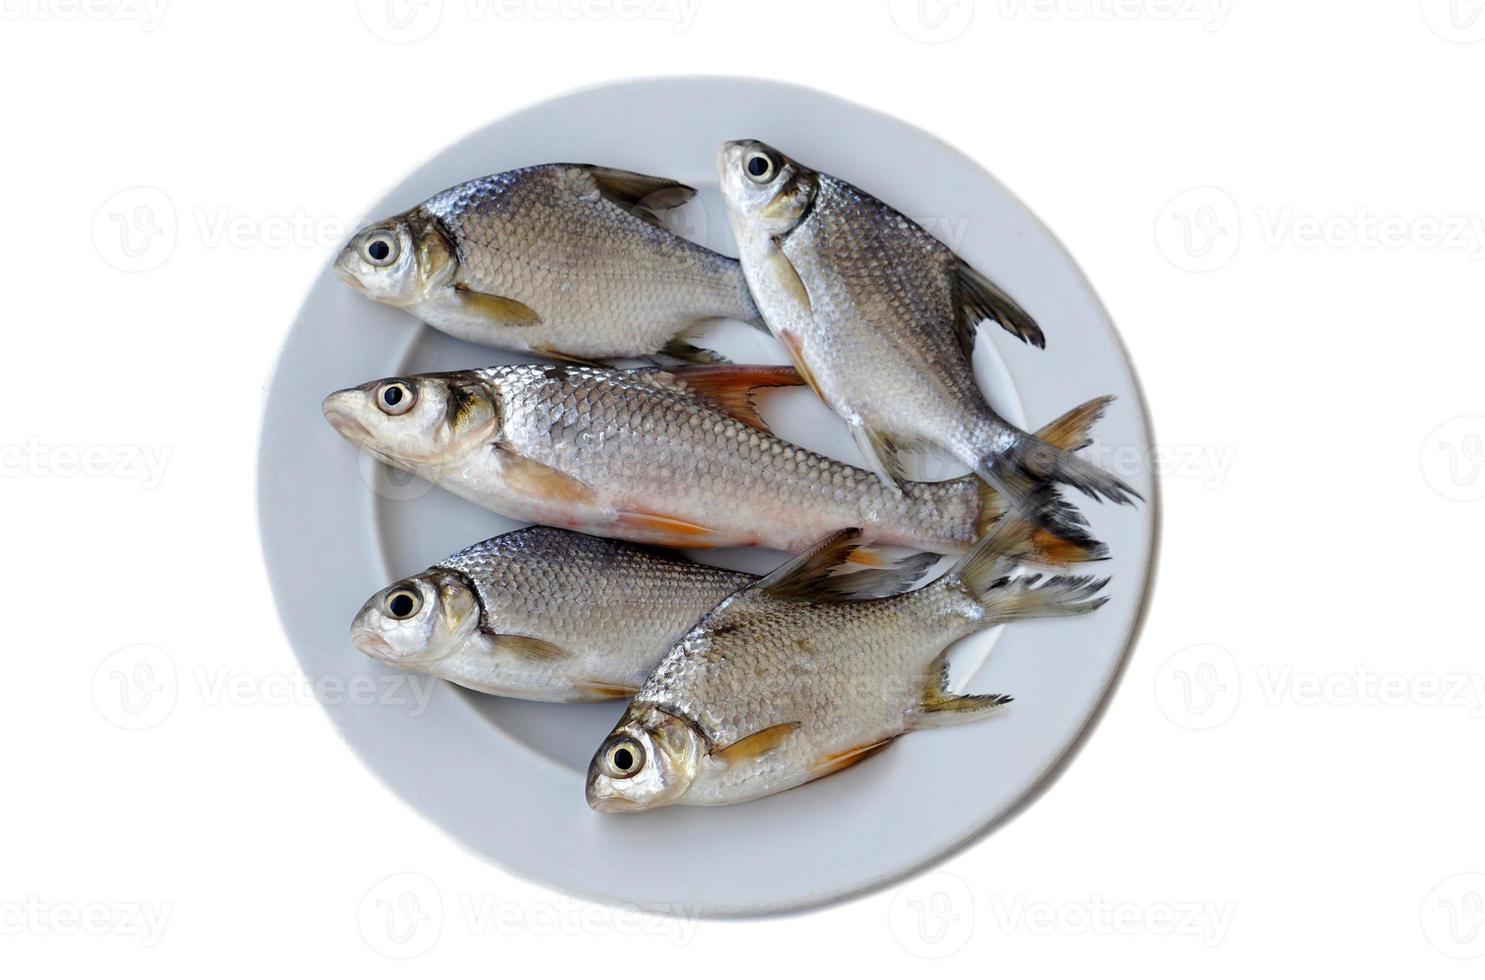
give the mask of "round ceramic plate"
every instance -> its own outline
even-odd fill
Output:
[[[834,776],[767,799],[724,808],[673,807],[640,814],[598,814],[584,803],[584,775],[590,756],[622,712],[623,704],[547,705],[484,696],[428,679],[419,689],[349,644],[348,622],[369,594],[474,542],[519,525],[425,484],[390,472],[341,440],[321,418],[319,403],[331,390],[399,373],[513,363],[518,356],[459,343],[352,291],[325,268],[288,335],[267,399],[259,462],[260,523],[267,567],[286,635],[308,676],[375,677],[379,696],[325,698],[325,706],[353,749],[394,790],[460,843],[517,874],[583,896],[677,914],[736,915],[788,912],[876,888],[927,866],[979,837],[1038,790],[1083,737],[1112,689],[1138,624],[1151,565],[1155,512],[1147,422],[1133,372],[1109,318],[1075,264],[1038,220],[979,165],[910,125],[816,91],[756,80],[693,78],[623,82],[557,98],[502,118],[435,156],[366,210],[372,218],[392,214],[468,178],[542,162],[589,162],[671,177],[700,188],[698,198],[668,218],[679,232],[727,254],[736,254],[716,186],[715,149],[725,140],[750,136],[874,193],[914,218],[1008,290],[1039,320],[1049,339],[1046,351],[1027,347],[991,324],[981,328],[975,358],[977,376],[997,410],[1030,429],[1097,394],[1117,395],[1090,452],[1146,496],[1138,509],[1077,501],[1113,555],[1094,570],[1110,576],[1109,603],[1090,617],[1020,624],[967,639],[951,655],[956,688],[1015,695],[1010,708],[985,722],[913,734],[877,756]],[[780,436],[859,464],[845,428],[805,389],[767,395],[762,412]],[[782,352],[765,333],[724,323],[708,341],[736,361],[783,363]],[[692,557],[760,572],[783,560],[778,553],[724,550]],[[946,478],[954,469],[932,459],[917,461],[921,477]]]

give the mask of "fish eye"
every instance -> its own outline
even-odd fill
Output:
[[[773,161],[768,154],[761,152],[755,152],[746,159],[745,169],[750,178],[758,183],[766,183],[773,176],[775,169]]]
[[[645,757],[643,746],[637,741],[628,737],[615,740],[605,749],[604,760],[607,773],[611,778],[622,779],[633,777],[643,766]]]
[[[376,231],[367,235],[362,245],[361,252],[364,259],[373,266],[386,266],[395,261],[399,251],[397,239],[394,235],[386,231]]]
[[[401,415],[411,409],[416,399],[413,389],[403,381],[390,381],[379,386],[375,394],[376,406],[385,414],[393,416]]]
[[[406,588],[399,588],[389,594],[386,600],[386,608],[389,615],[398,620],[405,620],[415,616],[420,609],[422,604],[421,594],[414,590]]]

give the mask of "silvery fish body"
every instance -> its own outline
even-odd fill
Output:
[[[548,163],[480,178],[443,191],[412,209],[358,231],[337,259],[336,273],[368,297],[406,310],[433,326],[469,342],[562,358],[588,359],[644,356],[663,351],[688,359],[707,360],[710,354],[687,343],[683,335],[716,318],[758,319],[737,262],[667,231],[655,214],[688,201],[696,191],[674,181],[590,165]]]
[[[799,382],[789,368],[729,366],[627,370],[534,364],[388,379],[335,393],[325,400],[325,416],[344,437],[378,457],[497,512],[517,519],[650,544],[686,547],[760,546],[798,552],[837,527],[862,527],[864,539],[938,554],[963,552],[1005,509],[993,490],[973,478],[889,488],[870,473],[785,442],[765,429],[747,400],[753,388]],[[1102,552],[1053,507],[1044,518],[1049,533],[1068,547],[1056,560],[1080,560]],[[1082,429],[1091,416],[1066,422],[1069,431]]]
[[[542,701],[600,700],[633,694],[663,652],[704,614],[732,592],[754,581],[756,576],[692,562],[675,554],[552,528],[531,526],[472,545],[414,576],[397,581],[370,598],[352,623],[352,640],[361,652],[395,666],[425,672],[481,692]]]
[[[368,599],[350,627],[353,644],[366,655],[401,668],[424,672],[484,693],[542,701],[589,701],[628,696],[636,690],[663,653],[699,619],[731,593],[756,581],[758,576],[690,561],[679,554],[547,527],[529,526],[470,546],[418,574],[396,581]],[[893,566],[836,576],[821,586],[836,594],[871,595],[895,592],[914,582],[934,559],[920,554]]]
[[[1045,336],[1032,318],[1004,292],[913,221],[855,186],[809,168],[756,140],[726,143],[718,156],[721,180],[744,271],[764,320],[823,399],[850,425],[863,455],[885,480],[902,479],[901,449],[928,445],[949,453],[1013,498],[1041,483],[1067,483],[1095,497],[1124,502],[1137,495],[1121,481],[1065,448],[1020,431],[991,410],[975,382],[971,362],[977,324],[988,317],[1025,341],[1042,347]]]
[[[958,695],[948,692],[944,648],[972,632],[1016,619],[1086,613],[1102,603],[1093,597],[1105,582],[1084,578],[1008,577],[1017,549],[1012,539],[1032,533],[1025,508],[1019,506],[949,574],[923,589],[887,598],[843,601],[821,596],[815,588],[821,567],[841,560],[857,540],[850,531],[838,533],[761,581],[723,601],[663,657],[591,764],[587,787],[589,804],[602,811],[632,811],[673,804],[712,805],[740,802],[776,793],[852,765],[912,730],[985,717],[1010,699],[1001,695]]]

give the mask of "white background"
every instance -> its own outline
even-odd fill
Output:
[[[1485,74],[1485,3],[1031,0],[821,3],[550,0],[215,4],[177,0],[0,0],[7,376],[3,434],[7,695],[0,717],[7,781],[0,837],[0,967],[13,976],[103,970],[129,977],[319,970],[379,976],[433,969],[488,974],[656,968],[706,976],[907,971],[932,958],[961,975],[1103,974],[1115,963],[1153,977],[1340,970],[1475,977],[1485,949],[1479,567],[1485,492],[1485,188],[1479,101]],[[276,622],[258,555],[253,490],[262,390],[301,296],[367,202],[436,150],[501,113],[574,87],[637,74],[752,74],[809,84],[910,120],[983,162],[1059,234],[1105,298],[1143,377],[1165,463],[1160,572],[1146,627],[1103,724],[1051,791],[994,835],[915,882],[810,915],[760,921],[680,923],[585,905],[504,875],[447,840],[354,761],[303,684]]]

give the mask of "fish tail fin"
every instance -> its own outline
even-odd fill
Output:
[[[1036,555],[1036,539],[1039,510],[1047,506],[1044,497],[1049,491],[1043,489],[1016,504],[975,547],[958,562],[943,579],[949,586],[961,589],[980,605],[985,615],[980,624],[985,627],[1018,619],[1081,614],[1098,608],[1106,600],[1094,597],[1109,579],[1086,576],[1054,576],[1047,578],[1037,574],[1012,578],[1011,573],[1017,564]]]
[[[1103,415],[1114,399],[1113,394],[1095,398],[1075,407],[1034,433],[1037,438],[1061,450],[1075,452],[1092,444],[1091,428]]]
[[[1110,580],[1105,577],[1032,574],[999,580],[977,597],[987,614],[983,623],[986,627],[1022,619],[1063,617],[1086,614],[1099,608],[1107,602],[1107,596],[1097,595]]]
[[[1052,576],[1032,575],[1010,579],[1002,578],[988,584],[983,592],[975,597],[986,613],[976,625],[983,628],[1021,619],[1079,615],[1094,611],[1107,600],[1095,595],[1109,580],[1082,576]],[[912,729],[940,727],[978,720],[995,712],[1013,700],[1008,694],[951,694],[947,655],[940,655],[929,670]]]
[[[1011,555],[1017,559],[1055,565],[1100,560],[1108,557],[1107,547],[1088,532],[1085,518],[1049,486],[1033,487],[1013,506],[1007,507],[1006,497],[988,483],[979,483],[980,509],[975,532],[981,538],[971,555],[984,550],[990,553]]]
[[[1041,484],[1064,484],[1075,488],[1096,500],[1106,499],[1116,503],[1130,503],[1144,498],[1125,482],[1097,465],[1036,435],[1019,433],[1009,449],[992,452],[981,458],[975,468],[977,474],[1012,500],[1018,500]],[[1053,433],[1063,438],[1077,438],[1077,418],[1070,421],[1072,432],[1058,431]],[[1068,414],[1082,413],[1094,403],[1089,403]],[[1055,425],[1069,418],[1064,416]],[[1094,411],[1101,413],[1101,405]]]

